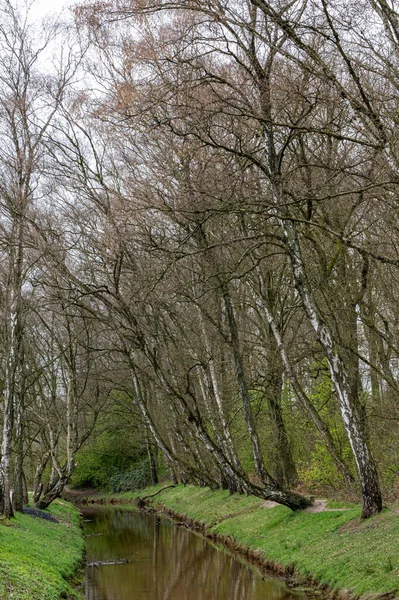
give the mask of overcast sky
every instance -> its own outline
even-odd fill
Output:
[[[45,17],[51,15],[56,15],[60,13],[63,9],[67,9],[78,3],[78,0],[35,0],[32,4],[31,13],[35,20],[40,20]],[[17,0],[16,4],[22,6],[26,3],[22,0]]]

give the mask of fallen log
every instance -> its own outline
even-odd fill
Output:
[[[119,559],[107,561],[98,561],[87,563],[86,564],[87,567],[96,567],[112,565],[124,564],[128,564],[128,563],[133,561],[128,559],[124,558],[123,559]]]
[[[136,501],[139,508],[143,508],[145,505],[145,501],[150,498],[152,498],[156,496],[160,493],[167,489],[174,488],[177,486],[173,483],[172,485],[166,486],[162,488],[153,494],[148,495],[141,498],[139,496]]]

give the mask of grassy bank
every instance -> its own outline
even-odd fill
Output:
[[[326,511],[317,513],[303,512],[295,513],[282,506],[268,508],[263,501],[257,498],[237,495],[229,496],[228,492],[222,491],[213,492],[205,488],[177,486],[166,490],[150,500],[155,509],[164,507],[176,514],[184,516],[204,526],[208,534],[227,537],[240,545],[261,553],[263,559],[282,566],[302,580],[315,580],[333,590],[346,590],[356,595],[373,595],[388,594],[387,598],[399,596],[399,515],[393,511],[386,509],[379,515],[365,521],[360,520],[361,506],[330,502]],[[105,501],[131,502],[138,496],[134,492],[106,496]],[[143,497],[158,490],[159,486],[142,491],[139,495]]]
[[[79,513],[72,505],[63,501],[55,501],[47,511],[56,518],[58,522],[53,522],[19,513],[12,521],[0,520],[0,600],[59,600],[59,598],[81,598],[73,588],[70,578],[73,577],[81,561],[83,550],[83,537],[79,522]]]

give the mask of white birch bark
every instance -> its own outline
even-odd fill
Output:
[[[288,355],[280,330],[270,308],[265,301],[266,296],[263,292],[261,300],[262,309],[273,334],[284,366],[285,372],[298,400],[309,415],[323,440],[327,448],[343,477],[347,486],[349,486],[354,483],[354,479],[347,466],[343,460],[337,447],[325,423],[323,422],[299,381]],[[256,295],[256,292],[252,287],[252,293]]]
[[[295,224],[286,216],[280,214],[278,217],[284,234],[293,269],[295,285],[309,320],[324,351],[328,361],[332,380],[338,397],[343,422],[355,459],[362,489],[363,503],[363,517],[366,518],[382,510],[382,500],[377,470],[369,448],[362,419],[358,407],[353,402],[350,396],[349,381],[345,366],[337,351],[330,331],[321,316],[311,290],[303,261]],[[277,210],[283,206],[283,200],[280,193],[275,193]]]

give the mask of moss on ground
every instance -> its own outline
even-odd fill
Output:
[[[51,505],[48,512],[58,519],[58,523],[18,513],[14,519],[0,521],[0,600],[59,600],[59,598],[82,598],[74,589],[71,580],[78,568],[82,558],[84,543],[77,509],[68,503],[60,500]]]
[[[304,577],[311,577],[335,590],[345,589],[357,595],[375,595],[390,592],[394,595],[399,595],[399,514],[386,508],[381,514],[364,521],[360,520],[361,505],[332,503],[326,512],[312,513],[301,511],[295,513],[284,507],[265,508],[265,502],[258,498],[232,495],[225,491],[213,492],[206,488],[177,486],[166,490],[150,500],[155,507],[164,506],[173,511],[205,525],[210,532],[233,538],[237,543],[262,552],[263,558],[287,567],[294,566],[297,573]],[[162,486],[157,486],[138,493],[128,493],[107,496],[108,501],[128,502],[155,492]]]

